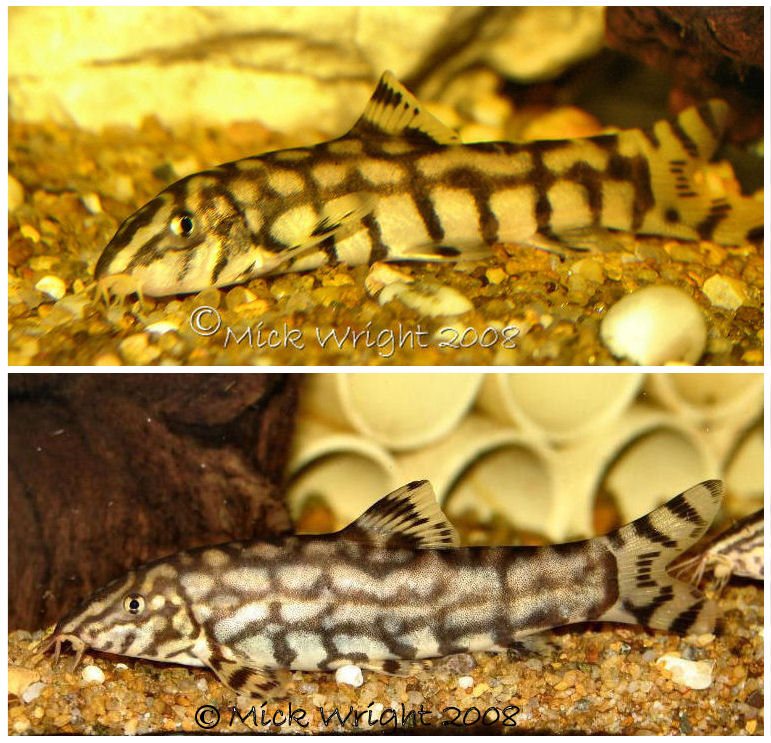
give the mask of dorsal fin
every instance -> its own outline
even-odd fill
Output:
[[[430,483],[426,479],[409,483],[381,498],[351,524],[340,532],[341,537],[356,540],[397,536],[403,539],[404,543],[415,548],[445,549],[459,546],[460,540],[455,530],[440,509]]]
[[[426,144],[438,144],[443,145],[461,142],[458,135],[428,112],[417,99],[389,70],[382,75],[380,81],[362,115],[350,131],[348,136],[394,136],[419,141]]]

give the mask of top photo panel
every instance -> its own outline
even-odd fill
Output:
[[[9,9],[8,349],[10,365],[763,365],[763,45],[763,7],[571,7],[18,7]]]

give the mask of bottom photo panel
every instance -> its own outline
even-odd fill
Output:
[[[748,373],[107,373],[9,374],[9,734],[338,733],[764,734],[764,479],[763,374]]]

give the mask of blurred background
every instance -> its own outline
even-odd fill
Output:
[[[9,77],[11,118],[21,121],[57,120],[92,129],[109,124],[139,125],[145,116],[157,117],[165,125],[191,120],[207,124],[257,120],[270,129],[317,129],[331,133],[342,131],[359,115],[376,79],[388,68],[421,96],[459,109],[444,122],[452,126],[460,114],[482,127],[505,127],[508,110],[496,93],[513,94],[526,85],[531,100],[559,99],[611,117],[618,126],[637,125],[658,114],[669,96],[675,105],[722,90],[762,106],[763,8],[491,7],[348,7],[321,7],[131,7],[11,8],[9,12]]]
[[[461,529],[467,542],[556,542],[599,534],[646,513],[691,485],[709,478],[724,478],[728,493],[723,518],[745,515],[763,505],[763,377],[759,374],[650,374],[628,373],[392,374],[315,374],[304,378],[298,423],[289,462],[286,498],[292,519],[301,531],[331,531],[346,525],[383,494],[410,480],[429,478],[444,510]]]

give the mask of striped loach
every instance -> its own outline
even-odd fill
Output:
[[[673,572],[679,576],[689,576],[692,583],[698,585],[706,572],[711,570],[717,592],[721,591],[733,575],[760,581],[764,581],[764,509],[761,509],[739,520],[716,536],[696,555],[679,563],[673,568]]]
[[[330,671],[348,664],[389,674],[410,674],[433,658],[469,651],[502,651],[527,635],[555,627],[590,620],[630,623],[681,633],[708,633],[714,629],[716,606],[695,587],[670,577],[665,568],[704,534],[721,504],[722,483],[710,480],[688,490],[649,514],[605,536],[548,547],[459,547],[459,537],[439,508],[428,481],[413,482],[382,498],[345,529],[328,535],[301,535],[262,541],[232,543],[182,552],[136,569],[107,585],[57,624],[45,648],[55,647],[57,660],[62,643],[68,640],[77,651],[76,664],[87,648],[133,657],[210,668],[223,684],[239,694],[262,698],[283,696],[290,669]]]
[[[708,240],[727,245],[763,242],[763,201],[728,192],[703,169],[720,142],[727,114],[727,104],[716,99],[684,111],[673,122],[659,121],[649,130],[636,129],[582,139],[462,144],[456,133],[434,118],[392,74],[386,71],[360,119],[344,137],[312,146],[276,151],[214,167],[174,183],[124,221],[97,261],[94,277],[105,290],[119,285],[154,297],[243,283],[252,277],[313,269],[325,263],[369,264],[378,261],[449,261],[487,257],[497,243],[519,243],[564,255],[569,252],[617,248],[614,231],[666,236],[682,240]]]

